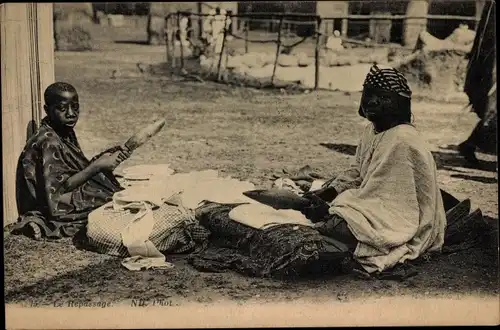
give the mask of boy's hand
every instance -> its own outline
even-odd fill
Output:
[[[112,154],[119,151],[123,152],[123,154],[127,157],[125,158],[129,158],[132,153],[127,147],[122,146],[118,145],[120,146],[114,146],[109,148],[98,154],[92,158],[91,162],[93,162],[105,154]]]
[[[113,153],[105,153],[98,157],[93,163],[99,170],[104,171],[102,170],[112,171],[121,163],[129,157],[131,153],[127,150],[128,151],[117,151]]]

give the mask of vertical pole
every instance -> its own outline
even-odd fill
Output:
[[[249,43],[248,39],[249,37],[250,23],[248,19],[246,19],[244,20],[245,32],[245,53],[248,53],[248,49]]]
[[[217,74],[217,81],[220,81],[221,77],[221,70],[220,72],[221,67],[222,59],[225,49],[225,44],[227,35],[227,31],[226,27],[225,20],[224,21],[223,38],[221,47],[219,59],[218,63]],[[215,47],[217,47],[217,40],[216,43]],[[226,18],[227,17],[223,18],[226,19]]]
[[[281,35],[283,20],[283,16],[281,16],[279,21],[278,30],[278,37],[277,42],[276,57],[274,63],[272,75],[271,80],[271,84],[274,85],[274,79],[277,67],[278,60],[281,48]]]
[[[56,21],[57,23],[56,15],[53,14],[52,17],[52,27],[53,31],[52,31],[54,43],[54,46],[55,50],[59,50],[60,48],[57,36],[57,26]]]
[[[44,112],[43,109],[43,95],[46,88],[55,81],[54,61],[53,18],[53,4],[49,3],[37,3],[37,33],[36,37],[38,45],[37,55],[39,80],[38,91],[40,94],[38,108],[38,117],[40,120]]]
[[[198,33],[197,38],[200,39],[201,39],[203,31],[203,15],[202,17],[203,12],[202,8],[202,4],[201,2],[197,2],[197,7],[198,17],[197,21],[198,25]]]
[[[316,29],[315,34],[316,34],[315,55],[315,89],[318,89],[319,85],[319,52],[320,42],[319,44],[320,37],[320,33],[319,28],[321,24],[321,19],[318,15],[318,17],[316,17]]]
[[[169,38],[171,43],[172,57],[172,66],[173,70],[175,68],[177,63],[176,54],[176,42],[175,44],[176,38],[175,29],[173,28],[173,24],[174,23],[170,22],[169,27],[169,31],[170,35]]]
[[[40,91],[41,87],[39,64],[38,61],[39,57],[38,36],[39,32],[38,23],[38,9],[36,3],[32,3],[28,5],[28,26],[30,34],[29,43],[31,44],[29,57],[30,67],[30,75],[32,103],[32,121],[28,128],[28,137],[31,137],[36,131],[41,118],[40,119],[41,107],[41,101],[40,97],[42,92]]]
[[[372,12],[371,11],[368,17],[369,17],[369,38],[376,42],[377,42],[375,39],[376,32],[376,28],[377,20],[373,19],[372,17],[374,13]]]
[[[284,23],[285,36],[289,36],[290,34],[290,23],[288,22],[286,23]],[[284,15],[286,19],[287,16],[287,11],[285,9]]]
[[[165,32],[164,30],[166,49],[166,56],[167,66],[168,64],[171,68],[172,63],[170,62],[172,61],[170,49],[170,40],[169,36],[170,32],[169,26],[170,22],[170,15],[167,15],[165,18]]]
[[[341,32],[341,36],[343,37],[347,37],[348,27],[348,19],[342,19]]]
[[[180,32],[181,34],[180,27],[180,12],[177,12],[177,31],[176,36],[179,35],[180,49],[180,66],[181,70],[184,69],[184,46],[180,37]]]

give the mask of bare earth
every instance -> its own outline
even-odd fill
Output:
[[[357,113],[359,94],[351,95],[333,92],[316,92],[295,94],[232,87],[219,84],[181,81],[177,78],[144,76],[136,68],[136,62],[157,63],[164,61],[164,48],[122,43],[103,47],[98,51],[83,53],[56,53],[56,79],[73,83],[80,92],[82,111],[77,133],[83,148],[89,158],[105,148],[124,141],[138,128],[161,116],[167,118],[167,127],[149,143],[138,150],[122,167],[143,163],[168,163],[179,171],[214,169],[237,178],[249,180],[261,187],[269,187],[271,174],[285,168],[293,170],[308,164],[326,174],[335,173],[346,167],[357,142],[359,132],[366,123]],[[498,296],[498,243],[493,232],[490,238],[481,246],[432,260],[418,268],[419,274],[404,282],[371,280],[366,282],[347,275],[307,279],[297,282],[287,282],[249,278],[232,273],[200,273],[187,265],[182,256],[167,256],[175,265],[175,269],[131,272],[121,267],[119,259],[76,249],[69,240],[36,242],[20,236],[8,236],[5,241],[5,302],[35,305],[50,305],[60,299],[78,302],[126,302],[133,298],[150,299],[168,299],[175,305],[216,302],[220,300],[259,301],[295,300],[310,297],[350,301],[360,298],[390,296],[441,296],[469,295]],[[456,145],[468,136],[476,121],[475,115],[462,110],[465,104],[436,103],[430,100],[414,100],[415,124],[434,150],[439,170],[439,181],[443,188],[460,198],[472,198],[473,207],[480,207],[490,223],[498,229],[498,214],[496,157],[479,154],[485,166],[485,170],[468,169],[455,151],[439,147],[448,144]],[[118,70],[115,79],[111,79],[113,70]]]

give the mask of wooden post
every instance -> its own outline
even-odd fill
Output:
[[[165,19],[165,36],[166,52],[166,56],[167,66],[168,64],[171,68],[172,66],[172,57],[170,43],[170,26],[169,28],[170,21],[170,17],[168,14]]]
[[[245,53],[248,53],[249,43],[248,39],[249,37],[250,23],[248,19],[245,19],[244,23],[245,29]]]
[[[285,37],[289,37],[290,35],[290,30],[291,30],[290,26],[290,22],[288,22],[284,24],[285,36]],[[286,10],[285,10],[284,14],[284,18],[287,18],[288,16],[288,14]]]
[[[169,38],[170,38],[171,43],[172,57],[172,68],[173,70],[176,66],[177,59],[176,56],[176,49],[175,45],[176,37],[175,29],[173,28],[173,24],[172,22],[169,26],[169,30],[171,34]]]
[[[315,33],[317,38],[316,43],[319,43],[321,47],[321,45],[326,45],[326,43],[328,39],[329,34],[328,30],[329,22],[328,20],[324,20],[316,18],[315,24],[317,24]]]
[[[17,220],[18,215],[16,201],[16,170],[18,158],[26,142],[27,127],[31,125],[38,126],[42,113],[42,103],[44,89],[50,84],[54,82],[54,58],[53,13],[53,3],[4,3],[0,6],[1,50],[2,132],[3,205],[3,227]]]
[[[283,20],[283,16],[281,16],[279,21],[278,30],[278,38],[277,43],[276,56],[274,64],[273,69],[271,80],[271,84],[274,85],[274,79],[276,71],[278,60],[280,54],[281,44],[281,35]]]
[[[317,16],[316,23],[316,33],[315,56],[315,89],[318,89],[319,85],[319,52],[320,44],[319,40],[320,40],[319,28],[321,25],[321,18]]]
[[[220,81],[221,77],[221,73],[220,71],[221,67],[222,59],[225,49],[225,44],[227,35],[227,31],[226,24],[225,24],[224,25],[223,34],[223,38],[221,47],[219,59],[218,63],[217,74],[217,81]],[[215,46],[217,49],[217,40]],[[225,20],[224,22],[225,23]]]
[[[343,37],[347,37],[348,29],[348,19],[342,19],[341,32],[341,36]]]
[[[197,21],[198,25],[198,31],[197,38],[200,39],[202,38],[203,30],[203,21],[204,17],[200,14],[203,14],[202,3],[203,2],[197,2],[197,9],[198,17]]]
[[[177,31],[176,36],[179,35],[180,51],[180,68],[181,70],[184,69],[184,46],[180,37],[180,16],[180,12],[177,12]]]

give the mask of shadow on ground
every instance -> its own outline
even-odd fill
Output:
[[[96,263],[68,271],[59,268],[56,275],[46,275],[36,281],[23,284],[21,279],[13,279],[12,273],[5,288],[4,302],[9,303],[17,303],[42,306],[51,305],[58,301],[81,303],[96,301],[116,303],[138,299],[152,300],[157,299],[171,299],[177,304],[184,302],[208,302],[222,299],[245,300],[256,297],[264,299],[298,299],[306,295],[342,295],[346,293],[352,298],[369,295],[378,296],[405,295],[404,294],[416,295],[431,291],[434,295],[465,294],[472,292],[491,294],[498,292],[498,262],[496,253],[493,230],[490,238],[482,241],[486,244],[463,251],[438,256],[416,267],[418,275],[404,281],[359,280],[350,275],[324,275],[292,281],[285,281],[245,277],[232,272],[220,273],[200,273],[186,263],[186,255],[173,255],[166,258],[176,266],[172,269],[161,269],[131,272],[120,266],[120,259],[109,257],[105,260],[100,259],[102,255],[79,251],[72,251],[73,257],[64,252],[72,248],[69,243],[50,245],[52,258],[79,260],[84,253],[86,259],[96,258]],[[49,248],[46,242],[36,242],[22,236],[10,236],[5,240],[18,246],[45,246]],[[38,264],[34,257],[22,262]],[[8,250],[5,256],[12,261],[12,251]],[[489,219],[495,224],[497,219]]]
[[[451,170],[455,167],[477,169],[489,172],[496,172],[497,164],[495,161],[479,160],[478,166],[473,166],[467,163],[464,158],[455,152],[450,153],[448,152],[433,151],[432,153],[436,162],[438,169]],[[354,156],[356,152],[356,147],[355,145],[339,143],[320,143],[320,145],[333,151],[345,154],[350,156]],[[493,183],[490,178],[481,178],[485,181],[480,181],[479,177],[470,176],[469,179],[485,183]],[[467,176],[457,176],[455,177],[467,179]],[[497,182],[495,178],[495,182]]]
[[[486,177],[470,175],[460,174],[451,174],[453,175],[449,175],[453,178],[458,178],[466,180],[470,180],[482,183],[489,184],[494,184],[498,183],[498,182],[497,178],[491,177]]]
[[[337,143],[338,144],[332,143],[320,143],[320,145],[331,150],[336,152],[345,154],[350,156],[354,156],[355,155],[357,146],[349,144]]]
[[[143,45],[149,45],[148,41],[142,40],[116,40],[115,43],[118,44],[126,44]]]

